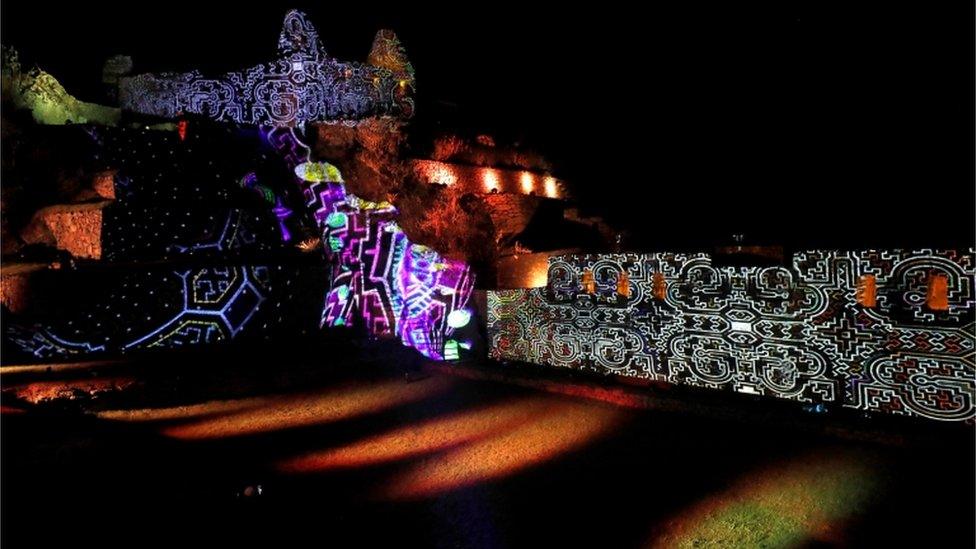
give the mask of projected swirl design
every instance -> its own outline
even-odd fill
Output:
[[[378,33],[367,64],[340,62],[327,55],[314,28],[303,13],[293,10],[286,14],[278,45],[278,56],[274,61],[215,77],[207,77],[197,71],[182,73],[143,74],[120,79],[119,95],[121,107],[129,111],[172,118],[188,112],[220,121],[269,126],[298,126],[312,122],[354,121],[373,116],[412,116],[414,106],[411,94],[415,83],[413,71],[400,43],[392,32],[383,30]]]
[[[850,408],[950,421],[971,420],[976,414],[976,369],[974,365],[974,251],[885,250],[856,252],[812,251],[795,254],[791,267],[717,267],[706,254],[624,254],[564,256],[551,258],[547,288],[488,292],[491,351],[492,357],[716,389],[723,389],[814,403],[833,403]],[[926,305],[927,286],[934,275],[946,278],[948,306],[938,311]],[[876,277],[877,307],[865,307],[856,302],[857,281],[866,274]],[[618,294],[616,280],[622,271],[630,276],[630,296]],[[662,300],[653,296],[655,273],[662,274],[667,286]],[[591,272],[597,287],[592,294],[580,289],[584,272]]]

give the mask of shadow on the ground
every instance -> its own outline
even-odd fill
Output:
[[[236,386],[213,373],[193,375],[188,363],[176,375],[141,372],[142,383],[130,393],[80,403],[28,406],[25,412],[3,414],[3,541],[52,545],[59,543],[138,546],[154,543],[292,546],[301,541],[329,546],[624,546],[703,544],[735,527],[764,527],[793,537],[765,539],[811,546],[873,546],[913,544],[948,547],[972,546],[973,451],[968,434],[892,445],[846,441],[752,423],[661,411],[635,411],[484,381],[467,380],[439,374],[405,376],[365,367],[360,371],[322,368],[284,377],[261,370],[235,376]],[[833,485],[859,488],[857,502],[820,492]],[[833,514],[796,506],[818,507],[833,496],[841,503]]]

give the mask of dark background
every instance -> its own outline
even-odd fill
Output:
[[[393,28],[401,38],[418,73],[417,125],[490,133],[537,148],[554,162],[557,174],[569,180],[581,204],[631,232],[629,249],[725,243],[733,233],[745,233],[747,242],[807,246],[970,246],[974,243],[973,4],[969,2],[882,4],[870,7],[812,2],[747,8],[695,3],[652,3],[638,8],[598,3],[580,7],[528,8],[528,4],[458,3],[414,9],[361,2],[294,2],[276,5],[191,2],[81,4],[66,6],[7,0],[2,7],[2,42],[17,47],[25,63],[38,63],[81,99],[100,100],[100,72],[105,58],[118,52],[134,56],[135,72],[200,69],[205,72],[234,70],[273,58],[282,17],[289,6],[307,11],[329,53],[343,60],[365,60],[377,28]]]

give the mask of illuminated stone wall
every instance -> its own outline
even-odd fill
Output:
[[[311,149],[303,143],[292,128],[267,129],[266,141],[278,151],[292,169],[305,200],[305,206],[321,231],[321,241],[332,266],[331,288],[326,296],[322,316],[322,326],[334,327],[360,325],[372,336],[398,337],[404,345],[414,348],[427,357],[437,359],[455,359],[459,357],[459,342],[450,338],[455,328],[465,326],[470,320],[470,311],[465,309],[474,286],[474,275],[466,263],[444,257],[434,249],[411,242],[397,222],[399,210],[388,202],[372,202],[347,193],[340,171],[329,163],[311,161]]]
[[[537,288],[546,286],[547,280],[549,258],[555,255],[559,255],[570,252],[567,250],[559,251],[511,254],[500,258],[497,264],[497,280],[496,287],[502,289]]]
[[[372,116],[411,116],[414,108],[411,94],[415,83],[413,70],[396,36],[390,31],[382,30],[377,34],[367,63],[343,63],[327,55],[316,30],[303,13],[292,10],[286,15],[278,43],[278,57],[267,63],[216,77],[205,77],[201,72],[148,74],[120,78],[119,99],[123,110],[172,118],[184,113],[193,113],[219,121],[269,126],[300,126],[306,123],[328,121],[355,121]]]
[[[570,197],[563,182],[557,178],[546,174],[532,171],[472,166],[432,160],[416,159],[411,161],[412,171],[418,180],[431,184],[458,185],[466,192],[479,193],[510,193],[560,199],[566,199]]]
[[[795,254],[790,267],[719,267],[705,254],[619,254],[552,257],[545,288],[488,292],[488,318],[492,357],[609,374],[839,406],[869,412],[881,412],[948,421],[972,420],[976,411],[974,267],[976,251],[893,250],[853,252],[811,251]]]

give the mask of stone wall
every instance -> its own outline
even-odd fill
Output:
[[[45,244],[70,253],[73,257],[88,259],[100,259],[102,254],[102,209],[106,204],[98,202],[94,203],[49,206],[36,212],[33,220],[21,234],[22,239],[29,244]]]
[[[522,232],[529,223],[538,207],[541,199],[537,197],[514,194],[491,194],[482,196],[488,206],[488,210],[498,236],[503,239],[511,237]]]
[[[573,250],[555,250],[555,251],[513,254],[500,258],[497,264],[497,288],[502,289],[534,288],[545,287],[547,280],[548,266],[550,257],[571,252]]]
[[[976,417],[976,337],[972,331],[976,314],[974,287],[976,250],[889,250],[847,252],[814,250],[795,254],[789,267],[714,266],[710,255],[665,253],[552,256],[545,288],[488,292],[490,354],[496,358],[697,387],[776,397],[833,409],[848,408],[865,413],[878,412],[947,421],[967,421]]]
[[[471,166],[425,159],[415,159],[410,162],[412,173],[420,181],[432,184],[455,185],[460,186],[465,192],[482,193],[511,193],[525,195],[532,194],[536,196],[566,200],[570,197],[564,182],[548,174],[531,171]]]

